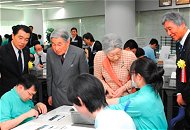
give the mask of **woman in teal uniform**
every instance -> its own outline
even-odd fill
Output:
[[[113,109],[121,109],[126,111],[132,118],[138,130],[167,130],[167,126],[168,128],[167,122],[164,111],[164,107],[161,99],[159,93],[158,93],[163,84],[163,79],[162,77],[164,73],[164,70],[162,69],[159,70],[154,62],[150,59],[146,57],[142,57],[144,58],[140,58],[133,62],[130,69],[131,76],[133,84],[137,84],[136,85],[140,90],[132,94],[127,95],[120,98],[110,99],[107,100],[108,104],[110,104],[110,108]]]

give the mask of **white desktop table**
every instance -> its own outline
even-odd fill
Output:
[[[61,106],[47,113],[48,114],[41,115],[36,119],[32,120],[28,122],[18,126],[13,129],[14,130],[66,130],[64,129],[71,130],[93,130],[96,128],[91,128],[84,125],[73,125],[72,121],[71,120],[70,108],[71,110],[72,106]]]

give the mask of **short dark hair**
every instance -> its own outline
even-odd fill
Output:
[[[8,38],[9,40],[10,36],[9,34],[5,34],[4,36],[7,40]]]
[[[147,84],[151,84],[154,89],[157,94],[162,87],[163,83],[163,79],[162,77],[164,73],[164,69],[162,68],[158,68],[156,64],[153,60],[147,57],[141,57],[143,58],[139,58],[133,62],[130,68],[130,73],[140,74],[144,79],[146,83]]]
[[[72,32],[72,30],[76,30],[77,33],[77,28],[76,27],[72,27],[71,30]]]
[[[31,26],[28,27],[33,29],[33,26],[29,25]]]
[[[17,25],[12,27],[13,33],[15,36],[17,34],[19,30],[23,30],[24,32],[32,34],[31,33],[31,31],[29,27],[25,25]]]
[[[138,58],[145,55],[145,53],[143,49],[142,48],[138,48],[135,55],[136,55],[137,59]]]
[[[83,40],[85,38],[86,39],[90,39],[91,42],[94,42],[95,41],[93,35],[91,33],[87,32],[87,33],[83,35]]]
[[[130,39],[124,44],[124,48],[122,49],[130,48],[131,49],[135,49],[133,48],[137,49],[138,47],[138,45],[135,40],[131,39]]]
[[[40,41],[36,40],[34,40],[32,44],[34,45],[34,48],[36,51],[35,46],[35,45],[40,44]]]
[[[33,85],[35,89],[37,92],[39,85],[39,83],[37,77],[33,75],[29,74],[25,74],[23,75],[19,78],[18,83],[19,84],[23,85],[25,89],[28,89],[32,87]]]
[[[68,91],[67,89],[67,94],[68,100],[75,104],[79,106],[81,106],[80,102],[78,98],[79,97],[80,97],[82,101],[90,112],[92,113],[97,110],[103,107],[107,106],[106,98],[105,97],[105,93],[103,85],[100,80],[95,77],[95,76],[88,74],[82,74],[73,79],[69,84]]]
[[[149,44],[151,45],[156,44],[158,47],[158,40],[153,38],[151,39]]]
[[[37,35],[40,40],[41,38],[43,37],[39,34]]]

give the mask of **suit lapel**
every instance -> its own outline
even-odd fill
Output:
[[[29,59],[27,51],[24,47],[23,51],[24,61],[24,72],[28,72],[28,60],[29,62],[28,57]]]
[[[94,51],[92,52],[96,51],[96,45],[97,45],[95,41],[92,51]]]
[[[71,67],[73,67],[73,63],[76,56],[75,52],[72,51],[73,47],[74,46],[69,46],[67,53],[65,57],[65,59],[63,65],[63,70],[62,68],[63,72],[63,73],[67,74],[66,73]]]
[[[190,47],[190,42],[189,44],[190,38],[190,33],[189,33],[184,43],[184,44],[181,54],[181,58],[184,58],[182,59],[186,58],[187,59],[186,57],[188,56],[187,53],[189,51]]]
[[[17,57],[11,43],[9,43],[7,47],[8,52],[9,56],[8,56],[11,60],[13,67],[14,68],[16,69],[14,69],[16,74],[16,75],[20,73],[19,70],[18,66]],[[14,67],[16,66],[16,68]]]
[[[58,66],[56,67],[61,69],[57,70],[57,74],[58,72],[60,76],[56,79],[56,82],[57,86],[60,86],[61,83],[66,81],[64,80],[67,79],[67,71],[71,71],[69,70],[73,68],[70,68],[74,66],[73,64],[75,57],[76,56],[74,52],[71,51],[74,46],[70,45],[66,55],[65,54],[65,59],[62,65],[61,61],[60,56],[58,56],[54,53],[55,56],[52,58],[54,58],[54,62],[55,66]]]

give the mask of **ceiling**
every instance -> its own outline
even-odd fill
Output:
[[[63,7],[66,3],[82,2],[83,1],[83,2],[88,1],[92,1],[94,0],[0,0],[0,8],[13,9],[18,9],[22,10],[23,9],[46,9],[59,8]]]

